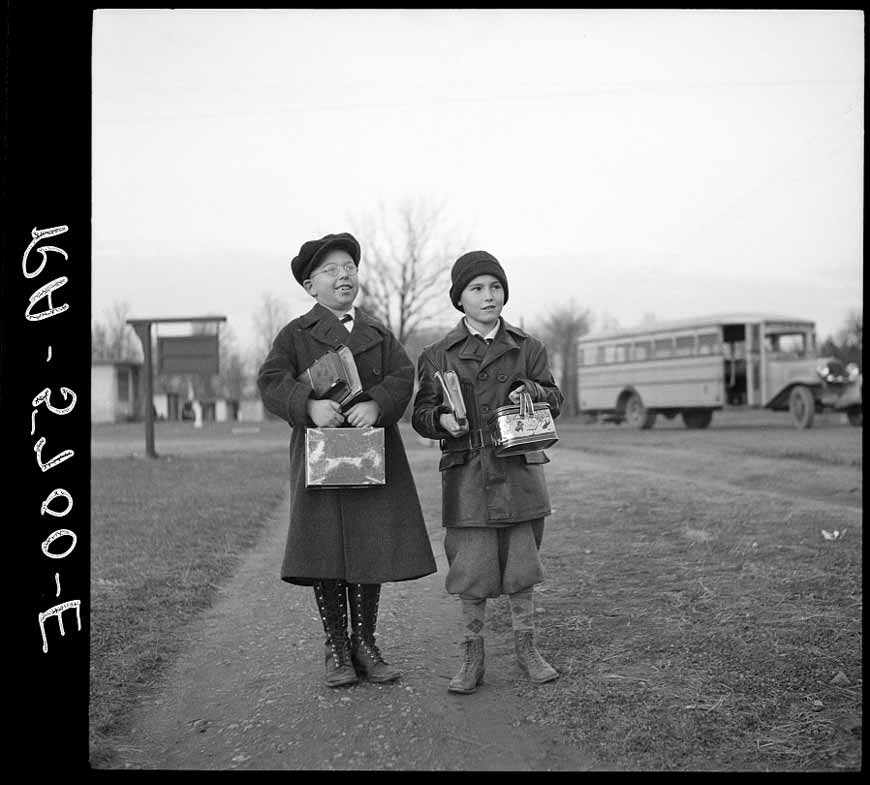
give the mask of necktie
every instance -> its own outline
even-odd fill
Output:
[[[353,318],[350,314],[344,314],[340,319],[340,321],[348,332],[350,332],[352,328],[352,324]]]

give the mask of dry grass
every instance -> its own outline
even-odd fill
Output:
[[[177,649],[181,630],[201,610],[209,605],[220,582],[230,575],[243,551],[255,542],[265,519],[280,499],[286,479],[286,448],[275,453],[224,453],[152,460],[125,458],[95,459],[92,464],[92,565],[90,699],[91,760],[96,765],[102,760],[101,737],[113,735],[125,727],[130,711],[157,680]]]
[[[862,531],[859,507],[854,506],[826,507],[818,494],[831,480],[846,493],[859,482],[860,442],[849,456],[837,443],[854,443],[854,433],[831,430],[799,434],[788,429],[767,432],[766,456],[741,459],[742,443],[754,450],[766,435],[737,429],[701,434],[676,430],[637,434],[591,429],[586,434],[560,424],[563,441],[547,467],[551,495],[558,509],[548,521],[542,553],[548,576],[538,595],[539,647],[563,675],[558,681],[536,688],[518,679],[514,688],[527,703],[530,720],[558,727],[603,769],[678,771],[692,770],[853,771],[861,768],[862,694]],[[101,735],[117,730],[175,653],[180,630],[214,597],[214,587],[228,577],[242,551],[254,542],[285,484],[286,433],[264,427],[261,446],[234,453],[230,434],[222,451],[171,460],[97,459],[93,463],[92,742],[99,761]],[[415,477],[427,509],[436,509],[440,491],[436,452],[407,435],[404,442],[414,465],[428,467]],[[511,632],[508,603],[493,601],[488,624],[494,634]],[[803,479],[814,482],[814,497],[799,492]],[[844,530],[837,540],[824,540],[820,530]],[[687,468],[682,475],[672,470],[680,455]],[[659,472],[664,461],[671,464],[671,474]],[[811,460],[822,453],[839,459]]]
[[[858,770],[861,760],[862,669],[861,519],[836,541],[824,540],[819,529],[833,527],[822,506],[720,488],[676,478],[632,476],[633,494],[616,494],[603,466],[600,476],[572,467],[572,453],[559,452],[549,476],[552,494],[563,511],[549,519],[543,551],[549,580],[540,589],[538,626],[541,648],[564,675],[550,688],[517,687],[534,707],[534,720],[558,726],[575,742],[593,752],[602,768],[653,770]],[[498,629],[509,630],[509,610],[497,606],[492,624]]]

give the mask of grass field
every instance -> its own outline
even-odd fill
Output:
[[[832,422],[802,433],[770,414],[771,420],[724,422],[704,433],[664,425],[651,432],[564,423],[547,472],[554,507],[542,551],[548,581],[539,589],[539,639],[543,652],[563,673],[556,690],[540,690],[519,682],[513,688],[527,701],[533,721],[556,726],[606,768],[653,770],[858,770],[861,765],[862,688],[861,432]],[[169,453],[157,462],[123,456],[133,442],[141,449],[141,432],[125,426],[96,432],[93,467],[92,754],[99,755],[100,739],[122,727],[128,712],[173,656],[179,631],[210,600],[284,490],[287,426],[266,422],[256,430],[168,428],[158,432],[157,447]],[[428,520],[439,516],[436,452],[408,433],[405,441]],[[507,631],[511,622],[506,604],[493,604],[490,627]],[[841,532],[835,541],[823,538],[822,529]]]
[[[209,605],[220,582],[230,574],[242,554],[258,538],[264,520],[281,498],[286,486],[286,449],[246,452],[225,451],[147,460],[134,458],[95,458],[92,463],[92,524],[91,691],[90,722],[92,757],[99,761],[101,738],[123,727],[129,712],[177,650],[179,633],[198,612]]]

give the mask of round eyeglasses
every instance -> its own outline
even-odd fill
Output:
[[[332,278],[336,278],[339,277],[342,271],[350,276],[355,276],[358,271],[357,265],[352,262],[348,262],[342,265],[334,264],[330,264],[315,271],[311,276],[312,278],[318,274],[323,273]]]

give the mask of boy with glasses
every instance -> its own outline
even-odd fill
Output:
[[[316,302],[309,312],[293,320],[280,330],[258,374],[258,386],[265,408],[291,425],[290,452],[291,507],[289,529],[281,572],[284,582],[313,587],[325,634],[325,682],[330,688],[355,683],[361,675],[377,683],[395,681],[401,673],[385,661],[375,641],[381,583],[419,578],[436,571],[436,567],[416,489],[397,424],[413,395],[414,367],[400,343],[381,322],[352,305],[359,291],[358,272],[361,250],[355,237],[341,232],[303,243],[290,265],[295,279]],[[305,481],[305,431],[307,427],[342,427],[384,427],[386,485],[361,488],[307,489]],[[297,378],[320,356],[343,345],[352,351],[364,393],[345,413],[335,400],[313,400],[311,387]],[[348,638],[348,604],[351,634]]]

